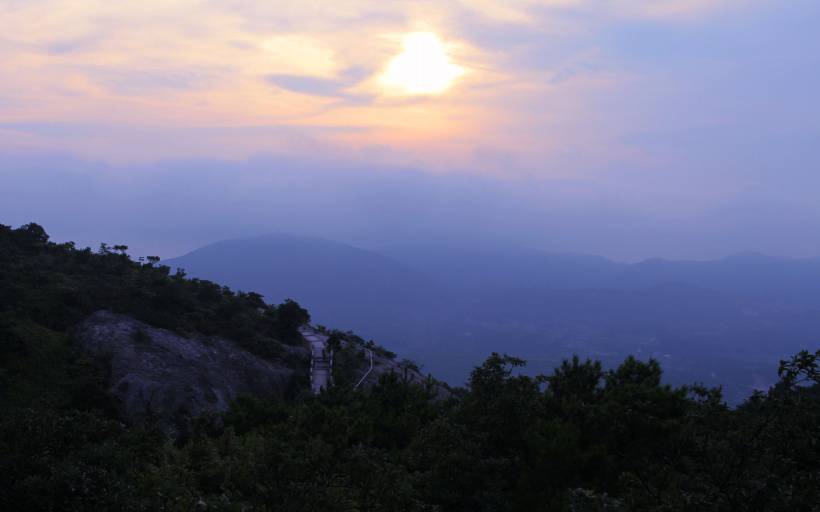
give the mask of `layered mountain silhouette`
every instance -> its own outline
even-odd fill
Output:
[[[433,278],[393,259],[374,252],[327,240],[281,234],[271,234],[260,237],[220,241],[164,263],[170,266],[184,269],[188,275],[224,283],[234,288],[263,294],[266,301],[277,303],[289,298],[297,301],[310,310],[315,321],[341,329],[350,329],[380,339],[407,339],[423,334],[431,313],[439,310],[448,302],[446,289]]]
[[[309,309],[317,322],[352,330],[418,360],[437,376],[456,384],[463,382],[472,367],[493,351],[510,353],[530,360],[530,369],[548,369],[574,353],[616,363],[628,353],[661,360],[671,381],[724,383],[730,399],[737,400],[776,379],[772,369],[779,359],[798,349],[816,345],[820,328],[820,259],[790,260],[749,253],[703,262],[652,259],[633,264],[617,263],[598,256],[477,247],[382,248],[378,252],[320,239],[277,234],[218,242],[165,262],[192,275],[224,283],[238,289],[262,293],[270,303],[293,298]]]
[[[442,280],[461,285],[529,288],[542,287],[565,289],[605,288],[610,289],[632,289],[675,284],[694,286],[802,305],[820,306],[820,258],[793,259],[772,257],[756,253],[739,253],[722,259],[707,261],[678,261],[655,258],[632,264],[614,262],[600,256],[580,254],[555,254],[539,251],[452,247],[448,248],[389,248],[384,253],[412,265]]]

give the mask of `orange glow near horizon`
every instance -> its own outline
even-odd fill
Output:
[[[394,2],[355,0],[285,2],[281,0],[226,0],[222,2],[138,0],[43,0],[0,3],[0,20],[12,29],[0,38],[0,150],[38,149],[120,161],[196,157],[245,157],[268,152],[298,152],[317,147],[336,153],[363,151],[395,155],[396,161],[438,166],[444,155],[460,155],[462,168],[484,163],[486,148],[539,162],[557,146],[587,145],[593,131],[607,141],[606,124],[592,122],[597,114],[587,97],[618,86],[634,77],[614,66],[598,65],[601,55],[589,44],[569,44],[591,32],[577,11],[590,11],[590,19],[689,18],[716,5],[740,0],[679,0],[674,10],[658,8],[666,0],[624,0],[601,14],[597,3],[586,0],[549,0],[550,9],[536,8],[543,0],[477,0]]]

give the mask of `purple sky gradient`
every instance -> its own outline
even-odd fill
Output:
[[[0,23],[20,28],[0,38],[0,223],[42,222],[56,238],[94,244],[101,241],[130,243],[138,254],[176,255],[217,239],[276,231],[299,232],[371,247],[408,243],[425,244],[458,240],[600,254],[624,261],[649,257],[712,258],[749,250],[788,256],[820,256],[820,37],[820,5],[816,1],[604,0],[387,2],[343,1],[326,10],[311,2],[285,8],[275,2],[119,2],[35,0],[0,3]],[[469,70],[452,90],[440,96],[396,98],[377,90],[375,78],[396,49],[402,33],[431,30],[447,43],[453,61]]]

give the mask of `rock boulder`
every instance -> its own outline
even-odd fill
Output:
[[[188,418],[227,410],[231,401],[241,394],[250,394],[260,397],[273,397],[283,395],[294,373],[293,368],[255,356],[226,339],[211,337],[185,337],[170,331],[149,326],[128,316],[102,311],[93,314],[78,326],[75,334],[81,348],[103,365],[107,375],[109,389],[117,400],[124,420],[131,422],[154,418],[171,429],[182,418]]]

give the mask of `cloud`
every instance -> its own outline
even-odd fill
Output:
[[[265,77],[267,81],[276,86],[291,91],[306,94],[316,94],[320,96],[343,96],[344,89],[351,85],[342,81],[328,78],[317,78],[312,76],[272,74]]]
[[[346,98],[352,100],[364,101],[366,97],[362,95],[351,94],[348,90],[367,78],[373,72],[362,68],[355,67],[340,71],[338,78],[324,78],[306,75],[278,74],[271,74],[264,77],[266,81],[276,86],[296,93],[341,98]]]
[[[87,71],[86,75],[98,84],[117,94],[134,96],[149,94],[159,91],[175,91],[202,90],[213,86],[216,81],[224,74],[225,70],[213,69],[191,69],[167,68],[165,69],[92,69]]]
[[[264,152],[296,157],[321,152],[335,160],[413,167],[432,173],[469,171],[477,176],[572,179],[611,184],[613,177],[684,184],[696,175],[704,197],[720,193],[748,177],[776,189],[775,162],[788,162],[781,175],[805,177],[802,162],[816,162],[812,141],[820,132],[814,91],[819,83],[814,27],[820,18],[816,1],[802,0],[785,3],[725,0],[512,0],[505,2],[454,0],[381,2],[365,0],[282,2],[258,1],[42,0],[4,4],[4,22],[18,29],[4,32],[0,41],[0,119],[4,123],[0,153],[22,148],[69,153],[121,163],[188,158],[243,160]],[[410,99],[390,98],[371,87],[372,78],[401,50],[402,35],[417,30],[433,31],[447,44],[452,61],[468,70],[446,95]]]
[[[45,44],[45,51],[50,54],[55,55],[62,55],[89,50],[98,42],[98,38],[91,36],[78,38],[50,41]]]
[[[17,123],[0,123],[0,130],[5,130],[52,138],[68,138],[80,136],[89,136],[101,130],[110,129],[111,127],[104,127],[84,124],[70,123],[36,122],[19,122]]]

